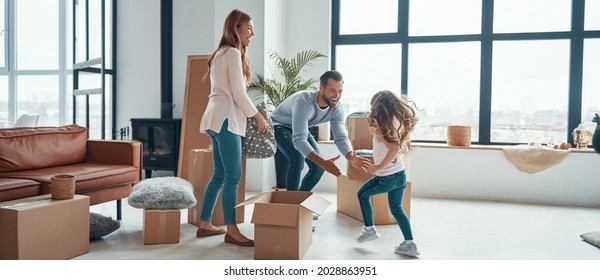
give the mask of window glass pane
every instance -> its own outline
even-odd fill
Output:
[[[101,106],[101,95],[90,95],[90,120],[89,131],[90,139],[101,139],[101,111],[102,113]],[[80,97],[83,99],[86,97]]]
[[[471,126],[471,133],[472,141],[478,141],[479,119],[479,92],[480,60],[480,42],[457,43],[411,44],[409,51],[409,66],[408,94],[409,100],[414,101],[418,109],[417,114],[419,120],[410,139],[414,140],[446,141],[447,137],[447,125],[466,125]]]
[[[6,42],[7,44],[6,37],[7,32],[6,27],[6,19],[5,15],[6,13],[5,9],[6,5],[6,1],[4,0],[0,0],[0,68],[2,68],[6,67]]]
[[[439,35],[470,34],[479,34],[481,31],[481,12],[482,14],[481,0],[456,0],[452,1],[442,0],[421,0],[417,1],[411,1],[409,7],[409,36]],[[460,18],[456,17],[460,14]]]
[[[493,29],[495,33],[532,32],[555,31],[569,31],[571,24],[571,0],[504,0],[500,1],[494,1],[494,24]]]
[[[506,41],[494,43],[493,48],[491,136],[491,142],[508,142],[521,143],[536,142],[545,143],[552,138],[556,142],[562,142],[567,140],[567,126],[569,63],[569,40],[553,40],[551,41],[520,41],[516,42]]]
[[[358,111],[370,110],[370,99],[376,92],[386,89],[398,94],[400,94],[401,64],[402,45],[398,44],[385,44],[383,45],[359,45],[337,46],[336,69],[342,73],[344,77],[344,88],[341,102],[345,107],[344,109],[346,114]]]
[[[17,10],[16,22],[17,52],[17,66],[19,70],[58,69],[58,50],[59,28],[58,16],[59,12],[58,7],[58,0],[21,0],[15,1]]]
[[[66,45],[66,67],[68,70],[72,70],[73,66],[73,9],[73,1],[77,0],[70,0],[72,1],[67,1],[66,6]],[[68,83],[68,87],[72,89],[72,83]]]
[[[0,76],[0,128],[8,127],[9,125],[9,113],[8,108],[9,110],[8,97],[8,77],[6,76]]]
[[[359,34],[382,33],[393,33],[397,32],[398,18],[398,0],[372,0],[368,1],[360,0],[340,0],[340,34]]]
[[[590,129],[594,130],[596,125],[592,120],[595,113],[600,113],[600,79],[597,78],[600,77],[600,39],[586,39],[584,42],[583,64],[582,99],[582,116],[581,118],[582,122],[586,123]]]
[[[86,54],[86,39],[87,41],[86,34],[86,1],[76,1],[77,5],[76,6],[76,60],[74,63],[78,63],[82,62],[87,61]]]
[[[600,0],[585,0],[585,14],[584,19],[585,17],[584,29],[587,30],[600,30]]]
[[[112,1],[105,1],[105,6],[106,4],[105,11],[106,16],[105,23],[105,33],[106,31],[105,38],[105,67],[108,69],[112,69],[112,43],[112,7]]]
[[[101,4],[101,0],[93,0],[89,2],[89,45],[90,59],[98,58],[101,57],[102,39],[101,32],[102,32]]]
[[[59,97],[58,92],[59,90],[58,75],[37,75],[35,76],[18,76],[17,81],[18,111],[17,116],[24,114],[39,114],[40,116],[38,126],[55,126],[59,125]]]

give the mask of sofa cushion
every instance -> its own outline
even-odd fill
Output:
[[[60,174],[67,174],[74,175],[76,179],[76,194],[84,193],[99,188],[105,188],[128,183],[132,184],[138,180],[139,176],[139,170],[133,166],[123,165],[95,164],[96,163],[79,163],[75,164],[15,172],[3,173],[2,177],[23,178],[41,182],[41,194],[45,194],[50,193],[50,179],[53,175]]]
[[[85,160],[88,134],[87,128],[76,125],[66,125],[68,126],[54,127],[18,128],[6,129],[0,129],[0,172],[8,172],[64,165],[81,162]]]
[[[24,179],[4,178],[0,178],[0,202],[5,201],[13,200],[32,196],[36,196],[40,194],[40,183],[35,181]]]

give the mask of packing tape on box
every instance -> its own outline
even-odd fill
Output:
[[[159,211],[158,230],[158,239],[160,240],[164,240],[162,239],[166,238],[167,228],[167,216],[168,212],[166,211]]]
[[[198,155],[198,153],[194,153],[193,165],[195,166],[196,164],[197,159]]]
[[[39,203],[42,202],[49,201],[52,199],[50,198],[43,198],[45,199],[41,199],[29,201],[25,202],[17,203],[10,205],[0,206],[0,208],[5,209],[21,206],[22,206]]]

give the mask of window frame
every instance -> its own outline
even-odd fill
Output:
[[[408,36],[409,0],[398,0],[398,33],[340,35],[340,0],[332,0],[331,59],[332,70],[336,68],[336,47],[340,45],[373,44],[398,43],[403,44],[402,53],[401,90],[410,94],[408,83],[408,55],[411,44],[475,41],[479,41],[481,45],[479,124],[479,134],[477,144],[489,145],[516,144],[514,143],[491,142],[491,132],[492,58],[494,41],[545,40],[569,40],[570,48],[568,106],[567,138],[570,143],[573,139],[571,133],[581,121],[582,99],[583,55],[584,39],[593,38],[600,38],[600,30],[584,30],[585,0],[571,0],[571,31],[513,33],[493,33],[494,0],[482,0],[481,23],[481,34],[421,36]],[[425,141],[413,140],[417,142],[444,142],[442,141]]]

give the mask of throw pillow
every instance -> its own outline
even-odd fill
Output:
[[[131,207],[146,209],[183,209],[193,207],[196,203],[196,199],[193,193],[193,185],[189,182],[183,179],[176,177],[159,177],[155,178],[144,179],[134,186],[128,199],[128,203]]]
[[[111,218],[113,217],[106,217],[100,214],[91,212],[90,215],[90,233],[89,240],[91,241],[96,240],[117,230],[120,226],[120,222]]]
[[[591,232],[580,235],[581,238],[587,242],[599,248],[600,248],[600,231],[595,231],[597,232]]]

